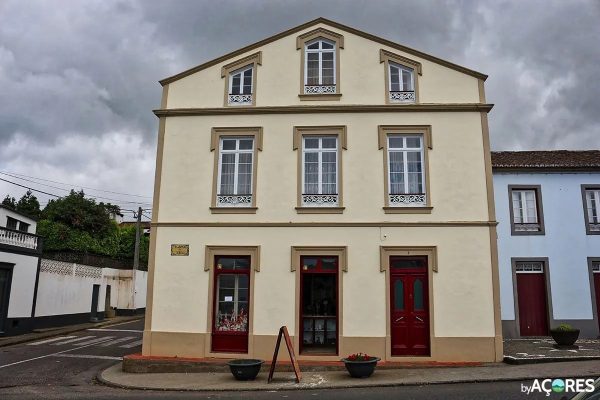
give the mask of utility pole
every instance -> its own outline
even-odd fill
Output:
[[[135,303],[136,285],[136,272],[139,268],[140,237],[141,225],[142,208],[138,207],[137,215],[135,243],[134,252],[134,257],[132,275],[132,299],[131,303],[134,314],[136,311]]]

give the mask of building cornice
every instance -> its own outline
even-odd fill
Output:
[[[368,227],[463,227],[484,227],[495,226],[499,223],[495,221],[442,221],[420,222],[359,222],[293,222],[288,222],[153,222],[151,227],[277,227]]]
[[[183,108],[161,109],[152,110],[157,117],[185,116],[222,115],[263,114],[289,114],[312,113],[337,113],[404,112],[490,112],[494,105],[490,104],[468,103],[455,103],[453,104],[413,104],[391,105],[318,105],[284,106],[267,106],[243,108]]]

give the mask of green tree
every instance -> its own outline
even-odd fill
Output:
[[[118,207],[111,204],[97,203],[92,199],[85,198],[85,195],[83,191],[76,192],[72,190],[69,195],[58,199],[51,200],[42,212],[42,218],[51,221],[64,224],[68,227],[99,237],[104,237],[115,233],[117,228],[115,223],[111,221],[109,216],[111,211],[118,210]]]
[[[16,202],[15,198],[10,196],[11,195],[6,195],[6,196],[2,202],[2,205],[15,209],[16,207]]]
[[[34,194],[29,190],[22,196],[16,204],[16,210],[36,219],[40,217],[41,212],[40,209],[40,205],[38,200]]]

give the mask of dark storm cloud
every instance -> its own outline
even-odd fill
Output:
[[[600,148],[600,81],[597,76],[600,66],[600,6],[598,1],[435,1],[254,1],[86,1],[64,0],[60,2],[8,0],[0,3],[0,165],[0,169],[133,193],[151,194],[157,120],[151,112],[161,101],[158,80],[314,18],[323,16],[483,72],[490,76],[486,84],[488,101],[497,104],[490,116],[492,146],[496,149]],[[14,190],[6,185],[0,185],[0,194]]]

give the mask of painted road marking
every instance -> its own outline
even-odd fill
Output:
[[[89,340],[84,342],[76,343],[72,344],[75,346],[78,346],[92,344],[98,344],[98,343],[110,340],[114,338],[114,336],[104,336],[106,337],[101,337]]]
[[[136,339],[138,337],[134,336],[127,336],[129,337],[125,337],[114,340],[104,343],[100,344],[99,346],[105,347],[128,341],[132,339]]]
[[[92,355],[72,354],[59,354],[51,356],[53,357],[59,358],[57,357],[64,358],[74,358],[95,359],[99,359],[118,360],[122,360],[122,357],[105,356],[99,355]]]
[[[27,362],[45,358],[77,350],[94,345],[95,344],[89,344],[91,345],[77,347],[50,354],[29,359],[23,360],[16,362],[4,365],[0,365],[0,369],[20,364]]]
[[[77,336],[59,336],[61,337],[56,337],[54,338],[36,342],[27,344],[29,346],[35,346],[52,342],[60,340],[75,338]]]
[[[87,329],[87,331],[94,331],[113,332],[130,332],[141,333],[144,331],[142,330],[128,330],[110,329]]]
[[[125,348],[130,348],[141,345],[142,344],[142,340],[140,340],[124,345],[118,347]]]
[[[84,337],[79,337],[75,339],[72,339],[56,343],[52,343],[52,345],[58,346],[56,345],[62,345],[71,343],[87,339],[95,338],[95,336],[82,336]]]

